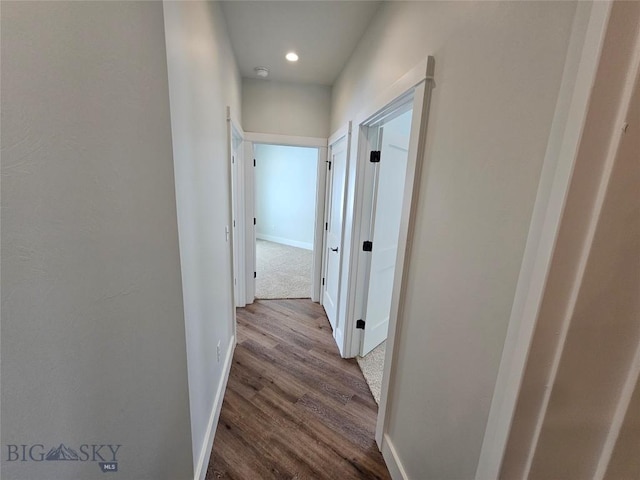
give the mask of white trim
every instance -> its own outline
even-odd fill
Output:
[[[327,142],[329,147],[333,145],[342,138],[351,133],[352,124],[351,120],[344,125],[336,130],[329,138]]]
[[[388,435],[385,433],[381,451],[391,477],[394,480],[410,480],[402,464],[395,448]]]
[[[242,140],[242,129],[233,121],[231,113],[231,106],[226,106],[227,130],[227,163],[228,169],[229,201],[228,218],[229,222],[226,228],[228,231],[228,240],[230,248],[230,271],[231,299],[233,307],[232,324],[233,336],[237,335],[236,307],[237,301],[237,288],[236,283],[238,276],[238,254],[241,252],[235,252],[235,237],[236,233],[232,223],[235,215],[234,208],[236,202],[234,194],[238,188],[236,182],[242,183],[238,178],[234,179],[232,159],[233,155],[233,143],[234,133],[237,133]]]
[[[314,234],[313,244],[308,244],[271,236],[261,235],[263,239],[301,248],[313,250],[312,279],[312,288],[310,294],[312,301],[316,302],[320,301],[321,280],[323,272],[322,265],[322,259],[324,211],[324,195],[323,186],[327,175],[322,168],[327,154],[327,138],[291,136],[265,133],[245,132],[245,139],[251,146],[251,156],[247,157],[248,152],[244,155],[252,168],[245,168],[245,201],[247,205],[247,216],[252,222],[256,215],[255,200],[255,173],[253,167],[255,158],[254,153],[255,144],[314,148],[318,149],[315,209]],[[252,273],[256,271],[255,241],[257,237],[255,225],[253,228],[252,249],[253,268],[247,278],[247,303],[253,303],[255,296],[255,278]]]
[[[262,240],[303,249],[308,250],[313,250],[313,243],[303,242],[298,241],[281,237],[269,235],[258,233],[256,233],[256,238]]]
[[[317,148],[322,147],[327,147],[327,139],[318,137],[307,137],[284,135],[264,133],[254,132],[245,132],[245,139],[254,143],[291,146],[309,147],[313,147]]]
[[[393,288],[391,308],[387,341],[387,350],[384,364],[380,403],[376,429],[376,441],[381,445],[384,434],[388,431],[388,416],[391,406],[389,394],[394,390],[397,367],[398,351],[396,343],[401,333],[404,320],[404,308],[409,267],[415,227],[417,206],[420,192],[419,188],[423,169],[428,162],[427,153],[427,136],[430,106],[433,88],[435,88],[435,82],[431,80],[420,84],[415,88],[413,100],[413,116],[410,139],[403,205]],[[431,56],[428,67],[427,78],[433,78],[435,66]]]
[[[359,301],[360,290],[358,289],[359,281],[358,273],[361,250],[360,244],[363,213],[363,190],[365,182],[361,164],[367,161],[364,157],[371,148],[368,137],[363,130],[366,128],[359,124],[352,133],[352,150],[353,159],[350,163],[348,172],[349,178],[349,203],[352,213],[349,232],[351,241],[345,242],[345,247],[349,246],[349,253],[343,266],[342,281],[344,285],[341,297],[341,309],[344,304],[345,332],[344,343],[340,350],[344,357],[355,357],[360,353],[361,331],[355,328],[355,322],[358,312],[356,306],[363,304]]]
[[[434,57],[428,56],[374,98],[372,102],[357,115],[354,124],[359,125],[366,123],[370,120],[377,114],[422,82],[428,79],[433,80],[433,75]]]
[[[321,301],[321,285],[324,270],[323,265],[323,258],[325,231],[324,228],[325,215],[326,175],[326,165],[325,160],[327,157],[328,147],[318,147],[317,168],[316,195],[316,214],[313,245],[310,247],[313,251],[312,280],[312,285],[311,300],[316,303]]]
[[[245,213],[244,205],[245,199],[245,181],[243,156],[244,138],[244,133],[242,129],[232,116],[230,107],[227,107],[228,139],[228,163],[231,170],[230,178],[231,200],[231,210],[230,239],[232,247],[232,282],[234,302],[234,306],[243,308],[246,304],[246,284],[245,273],[246,251],[244,239],[247,231],[244,227]],[[238,150],[234,150],[234,138],[238,138],[240,142]],[[234,335],[236,327],[234,322]]]
[[[245,189],[244,193],[245,197],[245,219],[244,223],[245,233],[245,293],[246,295],[245,304],[252,304],[255,299],[255,282],[254,273],[256,270],[256,253],[255,249],[256,239],[256,227],[253,221],[255,214],[255,178],[253,148],[253,143],[245,138],[244,147],[244,177]]]
[[[220,415],[222,405],[232,363],[232,359],[236,344],[236,337],[232,336],[228,347],[223,368],[223,377],[221,382],[219,383],[212,409],[207,426],[204,442],[198,458],[198,462],[195,469],[194,476],[194,480],[204,480],[209,462],[209,460]]]
[[[556,149],[549,145],[546,154],[519,277],[501,361],[475,478],[481,480],[498,477],[507,443],[538,315],[547,281],[572,175],[582,135],[611,8],[610,1],[578,4],[575,21],[585,14],[589,14],[589,22],[584,39],[578,37],[575,22],[570,40],[569,51],[579,42],[582,46],[574,84],[568,84],[571,64],[565,65],[561,89],[551,130],[562,132]],[[563,119],[559,106],[567,97],[571,96],[568,114]],[[530,451],[526,471],[530,468],[532,456]],[[561,351],[564,341],[561,337],[559,345]],[[537,443],[538,430],[532,445]],[[543,407],[545,411],[547,399]]]
[[[416,101],[414,91],[428,79],[430,84],[435,86],[433,79],[435,64],[434,58],[429,56],[378,95],[375,100],[358,115],[355,130],[357,137],[351,144],[354,161],[349,170],[349,184],[353,193],[349,196],[347,208],[354,212],[350,233],[349,261],[345,269],[344,279],[347,285],[343,301],[345,308],[345,342],[342,351],[344,357],[354,357],[360,353],[361,332],[355,328],[355,320],[360,317],[363,274],[360,256],[360,248],[363,213],[363,198],[365,185],[364,170],[367,161],[366,156],[371,149],[365,130],[370,123],[378,121],[381,114],[390,113],[390,108],[394,109],[409,101],[410,95]],[[426,118],[419,116],[423,114],[422,103],[415,112],[412,124],[420,125]],[[417,149],[408,153],[415,156]]]

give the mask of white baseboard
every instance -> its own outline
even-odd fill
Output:
[[[304,249],[309,250],[313,250],[313,243],[308,243],[275,236],[257,233],[255,238],[259,239],[273,242],[290,246]]]
[[[388,469],[393,480],[410,480],[405,470],[402,465],[395,449],[387,434],[384,434],[382,445],[382,453]]]
[[[221,382],[219,383],[206,431],[205,439],[194,474],[194,480],[204,480],[206,473],[216,430],[219,419],[225,391],[228,380],[232,362],[232,359],[236,344],[236,338],[232,335],[223,367],[223,377]]]

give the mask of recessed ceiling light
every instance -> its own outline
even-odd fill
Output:
[[[269,74],[269,70],[267,67],[263,67],[262,66],[258,67],[255,67],[254,70],[257,76],[262,78],[266,78]]]
[[[288,53],[287,53],[285,58],[289,61],[291,62],[295,62],[298,61],[298,55],[294,52],[290,52]]]

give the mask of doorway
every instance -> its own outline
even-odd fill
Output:
[[[366,241],[366,271],[364,307],[363,311],[366,327],[361,337],[360,350],[357,360],[377,402],[380,402],[381,391],[394,280],[396,269],[401,222],[413,111],[411,102],[407,102],[367,127],[367,136],[373,148],[367,167],[368,188],[366,198],[368,218],[363,224],[363,228],[370,240]]]
[[[312,288],[313,252],[315,228],[318,155],[318,148],[264,144],[254,144],[255,170],[255,184],[256,284],[255,297],[259,299],[312,298]]]

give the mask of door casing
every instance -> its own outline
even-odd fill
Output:
[[[356,328],[356,320],[362,318],[366,265],[362,257],[362,242],[369,239],[363,237],[363,222],[368,217],[366,208],[367,172],[366,166],[371,150],[375,149],[375,139],[369,136],[369,128],[387,115],[408,104],[412,105],[413,113],[399,239],[391,306],[382,388],[376,431],[376,441],[384,454],[385,450],[383,435],[387,427],[387,411],[388,393],[393,387],[393,371],[397,354],[394,347],[402,326],[402,309],[407,270],[406,262],[409,257],[417,202],[419,181],[424,162],[428,115],[432,89],[435,85],[434,79],[435,61],[430,55],[375,98],[353,123],[350,159],[348,170],[344,249],[342,272],[339,317],[344,320],[345,336],[342,343],[338,346],[343,357],[355,357],[359,352],[361,331]]]
[[[385,246],[380,243],[385,234],[394,233],[399,234],[399,225],[394,222],[400,220],[401,206],[395,202],[403,200],[404,182],[406,175],[406,163],[408,159],[408,146],[403,143],[409,139],[390,137],[393,130],[385,127],[397,118],[408,113],[413,117],[412,111],[413,101],[409,95],[399,106],[368,127],[367,136],[377,145],[376,150],[381,152],[381,161],[374,163],[366,162],[366,169],[369,173],[366,177],[365,182],[370,196],[364,195],[363,209],[366,213],[362,220],[361,236],[372,242],[374,248],[369,252],[360,251],[361,260],[365,267],[365,274],[362,285],[363,289],[363,318],[366,322],[365,328],[360,330],[360,355],[364,356],[385,339],[388,329],[388,317],[380,316],[382,309],[389,315],[392,287],[383,288],[372,295],[372,290],[376,280],[392,283],[398,246],[397,241],[391,251],[389,243]],[[396,180],[402,179],[402,185],[396,185],[391,198],[387,198],[391,203],[381,199],[394,173]],[[385,266],[386,273],[375,273],[375,269],[381,267],[381,260]],[[392,210],[387,210],[387,218],[380,217],[378,213],[391,206]],[[398,152],[398,147],[403,150],[402,158],[393,156]],[[385,145],[395,145],[387,150]],[[385,251],[388,261],[384,263]]]
[[[338,245],[339,253],[339,260],[337,276],[338,289],[336,297],[336,309],[333,328],[333,335],[339,348],[344,342],[344,322],[342,322],[339,315],[340,311],[340,285],[342,278],[343,251],[344,247],[344,233],[346,198],[346,175],[348,171],[350,154],[351,140],[351,122],[349,122],[333,134],[328,140],[327,159],[325,163],[325,181],[324,196],[323,200],[324,204],[324,225],[328,225],[330,211],[329,204],[332,199],[332,192],[331,175],[328,170],[328,165],[332,160],[333,146],[341,141],[345,141],[346,156],[345,165],[345,179],[342,194],[343,198],[342,207],[340,214],[340,232]],[[323,230],[322,249],[322,281],[319,300],[320,304],[324,306],[324,287],[329,280],[328,267],[328,258],[327,249],[331,247],[328,243],[328,232],[325,227]]]
[[[244,153],[245,211],[246,219],[244,226],[246,232],[245,255],[246,260],[245,279],[246,304],[251,304],[255,299],[255,281],[254,272],[256,272],[256,232],[253,220],[255,216],[255,168],[254,144],[262,144],[301,147],[318,148],[317,170],[316,199],[316,210],[314,226],[314,236],[311,301],[319,302],[322,273],[322,253],[324,225],[324,205],[326,173],[324,162],[327,156],[327,138],[305,137],[249,132],[245,132],[244,136],[245,140]]]

